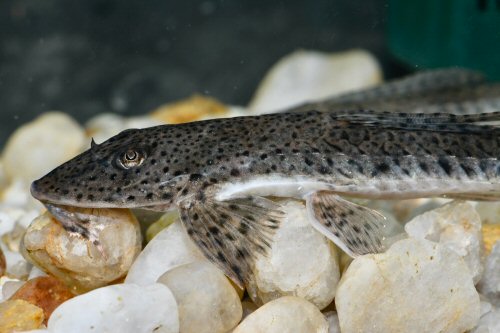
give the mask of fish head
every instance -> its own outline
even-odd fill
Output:
[[[33,182],[31,186],[31,195],[45,204],[99,208],[149,208],[157,210],[167,210],[173,203],[177,190],[182,184],[185,175],[171,173],[168,162],[173,153],[172,149],[160,143],[161,129],[157,127],[142,129],[128,129],[100,144],[96,144],[92,141],[91,148],[59,166],[41,178]]]

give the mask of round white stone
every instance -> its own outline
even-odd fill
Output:
[[[179,333],[179,327],[178,312],[175,298],[167,287],[161,284],[154,284],[147,286],[140,286],[132,284],[119,284],[100,288],[73,298],[60,305],[52,314],[48,323],[48,330],[52,333],[65,333],[69,332],[90,333],[111,333],[115,332],[126,333]]]
[[[342,333],[359,332],[429,332],[429,327],[434,332],[464,332],[474,327],[479,320],[480,308],[479,296],[474,287],[471,274],[461,258],[448,248],[429,241],[409,238],[396,243],[385,253],[361,256],[352,262],[340,281],[335,301]]]
[[[328,323],[319,309],[309,302],[301,298],[292,296],[285,296],[265,304],[247,317],[236,328],[232,333],[328,333]]]
[[[269,71],[260,84],[249,106],[250,111],[260,113],[278,111],[306,102],[327,98],[337,94],[374,85],[381,82],[382,76],[378,61],[369,53],[362,50],[354,50],[330,54],[313,51],[298,50],[279,60]]]
[[[440,244],[450,249],[462,257],[472,273],[474,284],[480,280],[483,269],[482,263],[483,259],[481,220],[479,215],[470,203],[462,201],[453,201],[453,202],[415,217],[405,225],[405,230],[410,237],[429,240]]]
[[[202,260],[207,260],[189,237],[180,221],[177,221],[161,231],[152,239],[139,255],[132,265],[126,278],[125,283],[133,283],[141,285],[147,285],[156,282],[161,275],[174,267],[195,261]]]
[[[482,279],[478,285],[478,289],[491,303],[500,308],[500,241],[497,241],[488,257],[487,257],[485,265],[485,270]]]
[[[8,140],[3,153],[3,162],[6,175],[9,179],[20,178],[24,180],[27,184],[49,172],[54,168],[81,152],[87,140],[83,128],[66,114],[58,112],[50,112],[40,116],[33,121],[18,128]]]
[[[225,333],[236,326],[242,317],[242,308],[239,297],[235,290],[222,272],[210,263],[203,261],[198,261],[176,267],[163,274],[157,282],[167,285],[172,292],[177,302],[179,310],[180,331],[184,333]]]
[[[289,200],[280,203],[286,215],[279,228],[273,237],[270,250],[267,256],[259,256],[255,262],[254,277],[246,287],[253,301],[259,304],[265,303],[282,296],[296,296],[301,297],[311,302],[321,309],[332,303],[339,278],[339,267],[337,251],[331,242],[314,228],[308,220],[305,206],[299,201]]]

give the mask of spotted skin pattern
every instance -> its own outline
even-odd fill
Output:
[[[500,113],[471,116],[400,114],[360,111],[329,113],[311,111],[303,113],[286,113],[212,120],[175,125],[166,125],[143,129],[126,130],[63,164],[32,184],[32,195],[49,206],[145,208],[160,211],[177,208],[188,232],[205,254],[238,284],[243,285],[251,276],[252,263],[257,255],[266,253],[271,238],[284,215],[280,206],[260,196],[278,194],[279,185],[273,185],[276,179],[309,183],[309,190],[326,191],[325,196],[316,195],[311,213],[319,228],[334,241],[344,243],[352,255],[364,254],[374,249],[382,236],[374,233],[375,226],[384,224],[376,215],[356,207],[332,209],[332,205],[350,205],[329,195],[333,193],[372,198],[405,198],[443,195],[494,200],[500,196],[500,164],[497,158],[500,154],[500,130],[494,126],[475,124],[500,120]],[[222,200],[218,197],[228,185],[249,183],[257,178],[270,182],[266,193],[244,193]],[[346,211],[360,212],[345,220],[329,215]],[[124,167],[124,158],[140,158],[140,164]],[[372,224],[357,224],[356,216],[374,220]],[[307,193],[287,193],[279,195],[304,197]],[[340,228],[337,221],[350,223],[349,228]],[[338,237],[331,236],[336,232],[346,232]]]

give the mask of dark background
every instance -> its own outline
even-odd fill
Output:
[[[0,147],[15,128],[46,110],[62,110],[83,121],[100,112],[117,112],[128,115],[144,113],[166,102],[187,97],[196,92],[213,96],[226,103],[246,105],[264,74],[280,57],[300,48],[327,51],[339,51],[351,48],[364,48],[374,53],[382,64],[386,78],[394,77],[405,71],[390,58],[385,41],[386,1],[380,0],[354,1],[350,0],[286,1],[253,0],[233,1],[216,0],[210,1],[184,1],[69,0],[1,0],[0,5]]]

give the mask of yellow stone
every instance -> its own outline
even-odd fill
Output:
[[[224,116],[228,111],[227,107],[215,99],[208,97],[197,95],[195,95],[187,99],[176,102],[163,105],[152,112],[151,117],[168,124],[184,123],[207,118],[212,118]]]
[[[8,333],[12,332],[32,330],[40,328],[44,319],[44,314],[42,309],[23,300],[11,300],[0,303],[0,333]]]
[[[483,238],[486,256],[490,253],[492,249],[494,244],[498,241],[500,241],[500,224],[483,224],[482,227]]]
[[[240,300],[242,300],[244,295],[245,289],[240,288],[240,287],[229,278],[227,278],[230,283],[233,287],[237,293],[239,297]]]
[[[179,218],[178,212],[176,211],[172,211],[164,214],[155,222],[150,225],[146,231],[146,241],[148,242],[152,240],[158,233],[170,225],[174,222]]]

